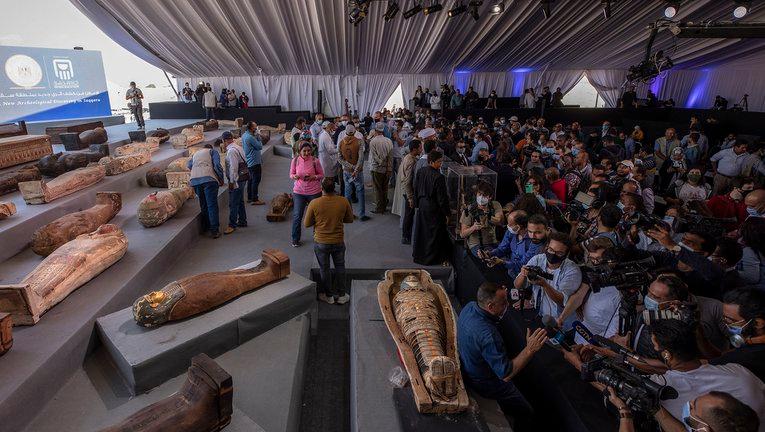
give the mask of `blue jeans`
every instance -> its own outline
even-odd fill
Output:
[[[244,192],[247,185],[247,181],[239,181],[237,184],[238,188],[229,191],[229,226],[233,228],[240,226],[247,226],[247,219],[244,201]]]
[[[215,181],[199,184],[194,186],[194,189],[199,199],[202,221],[202,231],[205,232],[209,231],[214,234],[219,232],[218,198],[217,198],[219,187],[218,183]]]
[[[329,297],[338,297],[345,294],[345,247],[344,243],[334,244],[314,243],[314,251],[318,261],[321,283],[321,290]],[[333,279],[330,267],[330,257],[335,268],[335,274]]]
[[[314,195],[305,195],[293,193],[293,209],[292,232],[292,239],[293,243],[300,241],[301,237],[303,221],[303,216],[306,208],[312,200],[321,196],[321,192]]]
[[[358,216],[362,217],[366,215],[365,210],[364,180],[363,172],[359,172],[355,178],[352,178],[350,173],[343,172],[343,177],[345,184],[344,197],[351,203],[351,199],[352,189],[355,188],[359,206],[359,211]]]
[[[206,120],[215,119],[214,108],[207,107],[205,108],[206,114]]]
[[[250,175],[250,179],[247,186],[247,196],[249,201],[257,201],[259,198],[258,188],[261,181],[262,171],[262,164],[257,164],[253,166],[248,166],[248,170]]]

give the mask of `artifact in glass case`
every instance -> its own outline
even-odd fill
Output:
[[[186,380],[179,391],[168,397],[142,409],[113,426],[101,430],[101,432],[218,432],[230,424],[233,411],[233,384],[231,375],[205,354],[199,354],[191,359],[191,363]]]
[[[151,292],[137,299],[133,305],[133,315],[137,324],[144,327],[155,327],[170,321],[179,320],[208,311],[226,302],[270,283],[287,277],[290,272],[290,261],[288,256],[280,250],[268,249],[262,252],[262,260],[256,267],[245,269],[234,269],[229,271],[204,273],[184,278],[170,283],[160,290]]]
[[[99,162],[99,164],[105,167],[107,176],[112,176],[121,174],[134,169],[151,161],[151,153],[147,151],[143,151],[129,155],[113,157],[109,156],[102,158]]]
[[[41,174],[38,168],[30,165],[8,173],[0,175],[0,196],[19,190],[18,185],[21,182],[28,181],[41,180],[42,178]]]
[[[34,253],[41,256],[48,256],[59,247],[81,235],[95,231],[98,227],[109,222],[121,209],[122,201],[121,194],[117,192],[97,192],[95,205],[85,210],[65,215],[37,229],[32,235],[31,248]]]
[[[15,204],[12,202],[8,202],[0,201],[0,220],[7,218],[15,214],[17,211]]]
[[[8,313],[0,313],[0,357],[10,350],[13,344],[12,329],[12,316]]]
[[[266,218],[268,222],[275,222],[284,221],[287,215],[293,207],[293,198],[291,194],[285,193],[277,194],[271,201],[270,206],[270,211],[267,213]]]
[[[55,177],[78,168],[86,167],[89,163],[97,162],[107,155],[99,151],[84,151],[78,152],[57,153],[43,157],[37,162],[37,167],[44,176]]]
[[[137,214],[138,220],[146,228],[158,226],[165,222],[177,213],[186,201],[193,196],[192,188],[186,187],[172,189],[159,191],[150,194],[139,203]]]
[[[128,241],[122,230],[115,225],[105,224],[92,233],[83,234],[61,246],[46,258],[18,284],[0,285],[0,312],[10,313],[13,317],[14,325],[35,325],[42,315],[70,294],[122,258],[128,246]]]
[[[395,342],[411,383],[415,402],[420,413],[454,413],[463,411],[470,405],[460,371],[459,353],[457,349],[456,324],[454,313],[444,289],[433,281],[429,273],[424,270],[397,269],[386,271],[384,280],[379,283],[377,289],[378,299],[384,320]]]
[[[81,190],[96,183],[104,178],[106,174],[106,169],[103,165],[97,164],[73,170],[46,182],[41,180],[21,182],[18,185],[26,204],[41,204],[48,203],[54,200]]]
[[[488,183],[492,188],[494,194],[496,197],[497,177],[496,172],[482,165],[464,166],[460,164],[455,164],[449,166],[446,176],[446,186],[451,214],[448,221],[448,227],[455,229],[457,238],[459,238],[459,221],[461,213],[469,208],[471,204],[475,203],[477,184],[481,181]]]

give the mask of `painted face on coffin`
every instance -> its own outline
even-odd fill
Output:
[[[179,284],[175,283],[159,291],[154,291],[139,298],[133,305],[133,313],[136,323],[144,327],[155,327],[163,324],[168,321],[173,308],[185,295]]]

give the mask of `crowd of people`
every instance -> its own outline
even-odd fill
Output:
[[[487,96],[485,104],[480,104],[480,96],[471,85],[464,94],[453,85],[442,84],[439,90],[431,90],[418,85],[411,100],[411,105],[417,110],[426,110],[441,111],[446,109],[455,110],[473,110],[481,108],[486,109],[498,109],[498,93],[493,88]],[[549,86],[544,86],[538,96],[534,88],[525,89],[519,103],[521,108],[563,107],[563,92],[559,86],[555,92],[551,92]]]

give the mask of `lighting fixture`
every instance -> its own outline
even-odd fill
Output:
[[[358,26],[360,22],[366,18],[368,11],[369,5],[368,0],[350,0],[348,3],[349,12],[348,13],[348,19],[354,26]]]
[[[467,6],[465,6],[460,0],[460,2],[456,4],[454,8],[453,8],[448,11],[448,17],[454,17],[463,13],[467,10]]]
[[[542,0],[541,3],[541,7],[544,18],[547,19],[550,17],[551,13],[551,6],[552,0]]]
[[[483,4],[483,0],[472,0],[469,4],[469,13],[474,20],[478,21],[480,17],[478,11],[478,7],[482,5]]]
[[[603,0],[602,2],[604,18],[608,20],[611,16],[611,0]]]
[[[387,21],[386,22],[391,20],[396,16],[400,9],[399,4],[395,1],[391,0],[390,2],[389,0],[388,6],[384,15],[384,21]]]
[[[423,11],[424,15],[427,15],[435,13],[441,11],[443,8],[443,6],[438,0],[431,2],[430,6],[426,7]]]
[[[490,14],[493,15],[498,15],[502,13],[505,9],[505,7],[504,0],[503,1],[495,2],[497,3],[493,4],[490,10]]]
[[[421,3],[417,2],[412,8],[404,12],[403,16],[405,19],[409,19],[423,10]]]
[[[678,1],[669,1],[664,10],[664,16],[669,19],[670,19],[676,16],[679,10],[680,6],[680,2]]]
[[[751,1],[734,1],[737,5],[734,10],[733,13],[734,18],[740,19],[747,15],[751,7]]]

